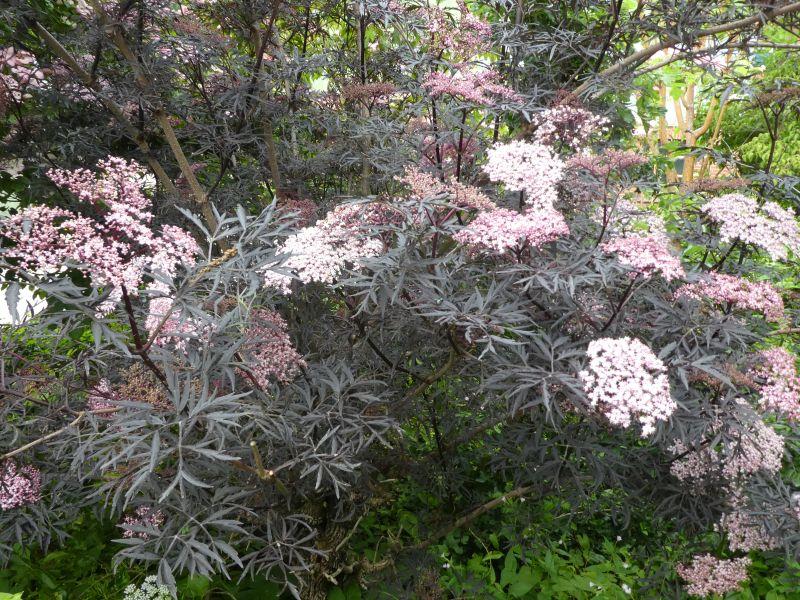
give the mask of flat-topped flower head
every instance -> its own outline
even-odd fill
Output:
[[[451,180],[442,181],[436,177],[413,166],[406,166],[403,176],[397,176],[396,180],[406,185],[410,188],[411,197],[420,200],[430,199],[441,196],[445,197],[448,202],[465,209],[490,210],[497,208],[494,202],[476,187]]]
[[[0,509],[5,511],[36,503],[41,499],[41,474],[38,468],[31,465],[27,465],[20,467],[12,459],[8,459],[0,465]]]
[[[132,294],[136,295],[147,273],[175,276],[179,265],[192,265],[199,250],[196,242],[188,232],[174,225],[165,225],[160,232],[154,231],[151,201],[147,195],[150,179],[143,167],[137,163],[114,157],[99,162],[97,173],[84,169],[67,170],[57,169],[47,172],[52,181],[75,195],[86,215],[62,209],[32,206],[0,222],[0,232],[14,244],[4,251],[7,257],[18,260],[21,268],[42,273],[56,273],[70,266],[79,269],[90,278],[94,286],[113,289],[106,305],[97,309],[104,312],[118,300],[123,286]]]
[[[701,281],[683,285],[675,292],[675,298],[689,298],[699,300],[706,300],[724,306],[730,304],[740,309],[750,310],[762,313],[768,321],[777,321],[784,317],[784,304],[781,296],[777,289],[769,282],[752,282],[737,276],[715,273],[711,273]]]
[[[157,529],[164,524],[166,518],[163,512],[148,506],[143,505],[136,508],[133,515],[125,516],[120,526],[123,530],[123,538],[132,538],[137,537],[144,540],[148,540],[150,536],[147,531],[138,531],[133,528],[138,527],[151,529],[153,528]]]
[[[443,49],[451,52],[457,58],[468,59],[488,49],[490,45],[491,25],[470,12],[464,0],[456,0],[457,12],[444,9],[437,6],[424,6],[419,9],[431,38],[432,47],[438,52]]]
[[[495,71],[491,70],[477,71],[463,65],[452,73],[437,71],[428,74],[422,85],[434,99],[443,96],[450,96],[472,103],[491,107],[501,100],[514,101],[519,101],[520,97],[515,91],[499,82],[500,75]]]
[[[529,143],[517,140],[504,144],[498,144],[487,150],[487,161],[483,168],[492,181],[502,182],[509,191],[524,191],[526,195],[526,202],[536,207],[545,208],[552,208],[558,199],[557,185],[563,177],[565,168],[563,161],[548,147],[537,143]]]
[[[723,421],[716,416],[709,429],[708,435],[725,434],[723,441],[715,446],[705,445],[691,448],[677,439],[669,449],[678,458],[670,464],[670,470],[673,476],[684,482],[702,486],[710,482],[721,480],[734,483],[760,472],[770,474],[780,472],[785,445],[784,438],[759,418],[750,418],[735,430],[723,430]],[[735,404],[747,408],[747,403],[742,399],[737,399]]]
[[[709,200],[702,208],[709,218],[719,225],[720,239],[725,242],[732,242],[738,239],[762,248],[775,260],[786,260],[789,249],[796,255],[800,249],[800,232],[794,212],[781,207],[775,202],[769,201],[760,206],[756,199],[739,193],[731,193]]]
[[[691,564],[681,564],[676,567],[676,572],[687,583],[686,590],[689,594],[705,598],[717,594],[724,594],[740,589],[742,583],[748,579],[747,569],[751,563],[750,559],[746,557],[731,559],[719,559],[709,554],[694,555]]]
[[[356,266],[365,258],[379,255],[384,249],[384,243],[372,229],[395,222],[400,218],[400,213],[388,204],[377,202],[337,206],[313,226],[305,227],[287,238],[278,248],[278,252],[286,257],[280,267],[292,274],[282,273],[270,267],[263,271],[265,286],[274,288],[285,294],[291,293],[291,283],[294,278],[305,284],[316,282],[329,285],[334,283],[348,265]]]
[[[536,114],[531,120],[531,124],[535,127],[533,137],[536,142],[550,146],[555,146],[559,145],[577,151],[582,149],[594,135],[603,131],[609,123],[608,119],[597,115],[581,107],[569,104],[560,104]]]
[[[628,169],[648,163],[647,158],[634,152],[611,148],[597,154],[592,154],[583,152],[572,156],[567,161],[567,167],[571,169],[578,169],[586,171],[598,179],[604,179],[613,174],[620,175]]]
[[[727,536],[729,548],[733,551],[771,550],[777,548],[780,544],[780,540],[770,534],[762,523],[757,522],[741,508],[737,506],[731,511],[722,516],[719,522],[718,529],[725,532]]]
[[[463,229],[452,236],[456,241],[469,247],[472,251],[498,255],[502,255],[512,251],[539,247],[569,234],[569,229],[563,215],[554,209],[534,209],[521,213],[508,209],[499,208],[482,212]]]
[[[760,364],[751,370],[750,374],[759,379],[763,380],[759,390],[760,395],[759,405],[763,410],[776,413],[792,421],[800,421],[800,378],[797,371],[795,355],[783,347],[775,347],[761,351],[758,356]]]
[[[255,379],[262,388],[268,387],[271,381],[277,380],[282,383],[287,383],[296,377],[302,368],[306,367],[306,362],[293,346],[288,331],[288,325],[281,315],[274,311],[266,309],[256,309],[251,312],[250,317],[251,324],[245,332],[245,341],[242,351],[250,371]]]
[[[603,338],[591,341],[587,349],[588,367],[579,374],[591,406],[607,418],[612,425],[627,428],[638,422],[641,427],[641,437],[654,433],[656,421],[666,421],[678,406],[671,397],[666,365],[639,339],[625,337],[620,338]]]
[[[617,260],[623,265],[632,269],[631,276],[640,275],[645,278],[649,278],[658,273],[667,281],[685,277],[685,272],[679,258],[672,254],[670,247],[670,241],[666,234],[660,231],[653,232],[631,233],[619,236],[615,236],[601,246],[602,250],[608,253],[616,254]]]

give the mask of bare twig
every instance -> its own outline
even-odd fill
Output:
[[[66,425],[1,456],[0,461],[2,461],[24,452],[44,442],[56,437],[67,430],[78,425],[84,419],[87,414],[106,414],[118,411],[118,408],[105,408],[95,410],[79,412],[76,418]]]

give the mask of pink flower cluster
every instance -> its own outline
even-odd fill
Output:
[[[691,595],[706,597],[716,594],[724,594],[739,589],[742,583],[748,579],[747,570],[751,562],[749,558],[745,557],[733,559],[718,559],[709,554],[695,555],[690,565],[679,564],[676,568],[678,575],[687,582],[686,590]]]
[[[423,200],[446,195],[448,201],[461,208],[489,211],[497,208],[493,201],[491,200],[477,188],[454,181],[442,181],[430,174],[422,171],[418,168],[413,166],[407,166],[403,175],[395,178],[409,187],[412,198]]]
[[[306,362],[293,346],[288,331],[288,325],[281,315],[274,311],[265,309],[256,309],[251,312],[250,319],[253,324],[246,332],[243,353],[254,378],[260,387],[268,387],[271,379],[286,383],[295,378],[302,368],[306,367]]]
[[[19,260],[22,267],[33,271],[58,272],[70,263],[84,271],[96,287],[113,287],[110,309],[120,296],[122,285],[135,295],[147,272],[157,271],[173,277],[179,264],[192,265],[199,248],[191,235],[179,227],[166,224],[159,235],[153,233],[151,203],[145,192],[149,180],[143,168],[134,162],[111,157],[98,163],[99,174],[81,168],[71,171],[56,169],[48,173],[53,182],[73,193],[92,216],[85,216],[61,209],[38,206],[29,207],[0,223],[0,232],[16,244],[5,252],[8,257]]]
[[[762,409],[781,414],[791,421],[800,421],[800,380],[796,366],[796,356],[781,346],[764,350],[759,353],[761,364],[751,371],[751,375],[763,379],[764,383],[760,387],[760,395],[759,404]]]
[[[19,468],[13,460],[9,459],[4,462],[0,471],[0,509],[8,510],[35,503],[41,499],[41,473],[36,467],[29,465]]]
[[[633,269],[632,276],[641,275],[646,278],[650,278],[655,274],[660,272],[666,281],[685,277],[685,272],[680,260],[670,252],[670,242],[664,233],[658,231],[649,233],[635,233],[614,237],[600,247],[607,253],[616,253],[618,262]]]
[[[545,110],[531,118],[531,124],[536,128],[533,137],[535,141],[543,145],[554,146],[558,144],[576,151],[584,147],[590,140],[593,135],[604,130],[609,123],[608,119],[597,115],[583,108],[568,104],[561,104]]]
[[[123,538],[130,538],[137,537],[146,541],[150,537],[148,533],[144,531],[134,531],[132,527],[158,528],[164,524],[165,520],[165,516],[162,511],[144,505],[136,508],[133,515],[125,516],[120,526],[123,530]]]
[[[752,517],[748,516],[745,511],[740,508],[736,508],[732,512],[725,514],[720,520],[718,528],[726,532],[730,551],[770,550],[780,546],[780,540],[769,534],[764,525],[753,521]]]
[[[569,234],[569,229],[563,215],[552,208],[530,209],[524,213],[502,208],[479,213],[477,217],[464,228],[453,236],[456,241],[469,247],[474,251],[480,251],[498,255],[504,254],[510,250],[520,251],[528,247],[536,248]]]
[[[45,72],[39,68],[35,57],[30,53],[24,50],[18,50],[10,47],[0,49],[0,97],[7,95],[15,101],[20,102],[28,96],[27,91],[33,89],[42,89],[45,84]]]
[[[155,296],[148,301],[148,311],[145,321],[145,328],[150,336],[157,335],[153,343],[159,346],[174,344],[178,350],[185,351],[188,338],[197,338],[209,333],[209,329],[198,320],[192,317],[182,317],[180,310],[175,306],[172,298],[168,296]]]
[[[104,410],[114,408],[113,402],[119,399],[118,395],[111,387],[110,383],[107,379],[103,378],[87,393],[87,408],[92,411]]]
[[[384,225],[398,220],[400,214],[388,204],[375,202],[363,204],[341,205],[336,207],[313,226],[307,227],[288,237],[278,248],[278,252],[286,256],[281,266],[292,273],[296,279],[305,284],[313,282],[332,284],[348,264],[357,266],[362,259],[380,254],[384,249],[383,241],[379,237],[368,234],[371,227]],[[265,286],[275,288],[286,294],[291,292],[292,275],[283,274],[268,266],[263,273]]]
[[[689,298],[699,300],[706,299],[721,305],[730,304],[738,308],[760,312],[770,321],[778,321],[784,316],[784,304],[781,296],[777,289],[769,282],[752,282],[736,276],[716,273],[712,273],[700,282],[685,284],[676,291],[675,298]]]
[[[564,176],[565,165],[551,149],[538,143],[533,144],[517,140],[508,143],[495,145],[487,151],[487,161],[483,168],[492,181],[501,182],[510,190],[524,191],[528,202],[537,207],[552,208],[558,199],[557,185]]]
[[[728,242],[738,239],[762,248],[775,260],[785,260],[789,250],[796,254],[800,251],[800,232],[795,215],[792,211],[784,209],[774,202],[765,202],[760,208],[756,199],[737,193],[731,193],[712,199],[701,208],[713,221],[719,224],[721,241]]]
[[[784,438],[762,421],[758,421],[748,427],[748,433],[738,440],[729,442],[724,452],[729,457],[723,468],[723,475],[729,479],[733,479],[737,475],[743,475],[753,474],[759,471],[774,473],[780,472],[784,448]]]
[[[456,4],[460,13],[459,19],[455,19],[448,14],[446,10],[435,6],[426,6],[421,9],[428,30],[434,37],[433,44],[437,51],[444,49],[449,50],[459,57],[469,58],[488,49],[491,33],[491,25],[470,13],[464,0],[457,0]]]
[[[480,105],[491,106],[501,99],[512,101],[520,100],[519,95],[510,88],[498,82],[499,74],[493,70],[477,71],[472,70],[463,65],[452,74],[441,72],[430,72],[421,86],[430,92],[431,97],[435,98],[445,95],[453,96]]]
[[[602,338],[591,342],[587,348],[588,368],[579,374],[592,407],[602,413],[612,425],[628,428],[634,419],[641,425],[641,436],[646,437],[654,432],[656,421],[666,421],[678,406],[671,396],[666,366],[647,346],[638,339],[624,337],[620,338]]]
[[[721,476],[725,480],[734,482],[741,478],[760,472],[773,473],[780,471],[784,449],[784,439],[760,419],[746,424],[741,434],[736,437],[730,437],[717,447],[707,445],[691,451],[682,441],[675,441],[670,449],[674,455],[682,457],[672,463],[670,469],[673,476],[682,481],[702,484],[711,475]],[[722,428],[718,419],[707,435],[714,435]],[[739,404],[745,404],[744,400],[738,399]]]

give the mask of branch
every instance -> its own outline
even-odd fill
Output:
[[[3,461],[16,455],[21,453],[59,435],[69,429],[78,425],[84,418],[88,414],[105,414],[115,412],[119,410],[118,408],[105,408],[95,410],[79,412],[76,418],[68,424],[58,429],[1,456],[0,461]]]
[[[124,304],[135,345],[132,349],[134,353],[140,356],[144,363],[156,376],[165,388],[169,389],[168,383],[166,377],[162,371],[157,367],[148,354],[146,350],[136,322],[132,304],[127,290],[123,285],[122,293]]]
[[[439,369],[432,373],[406,394],[404,396],[401,400],[402,403],[415,396],[426,389],[432,384],[447,373],[453,367],[457,353],[455,350],[451,350],[448,360]]]
[[[199,204],[204,217],[210,228],[216,230],[218,223],[216,217],[205,193],[199,183],[179,143],[166,114],[162,109],[158,108],[154,112],[156,118],[180,168],[182,174],[189,185],[195,200]],[[133,71],[137,85],[144,91],[150,90],[151,84],[141,67],[140,62],[128,44],[119,27],[114,23],[110,21],[101,3],[97,0],[88,0],[97,14],[100,23],[105,27],[108,34],[114,44],[129,64]]]
[[[509,500],[523,496],[535,489],[535,485],[528,485],[519,487],[505,494],[476,508],[452,523],[440,529],[423,541],[410,547],[409,549],[420,550],[426,548],[439,539],[458,529],[459,529],[475,520],[484,514],[500,506]]]
[[[696,40],[730,31],[742,30],[757,24],[763,24],[784,15],[800,11],[800,2],[794,2],[784,6],[775,8],[755,15],[697,31],[691,38]],[[604,79],[616,74],[628,67],[645,61],[659,52],[674,47],[688,36],[681,36],[681,39],[672,39],[651,44],[634,53],[617,63],[597,73],[596,79]],[[578,96],[588,91],[594,79],[589,79],[573,91],[574,95]]]
[[[66,63],[72,72],[82,81],[84,85],[95,93],[106,108],[117,119],[145,156],[147,162],[160,182],[170,195],[178,196],[179,192],[161,165],[152,154],[149,146],[135,126],[130,121],[124,113],[121,107],[112,100],[104,95],[90,73],[86,72],[73,57],[43,25],[36,21],[35,28],[40,36],[53,53]]]

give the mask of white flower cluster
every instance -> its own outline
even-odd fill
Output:
[[[492,181],[502,182],[508,190],[525,191],[527,203],[539,208],[552,209],[558,198],[557,185],[563,177],[566,164],[547,146],[537,143],[529,143],[521,141],[513,141],[505,144],[497,144],[487,151],[487,162],[483,168]]]
[[[169,590],[165,585],[158,584],[156,576],[148,576],[140,586],[130,585],[125,588],[123,600],[172,600],[173,596]]]
[[[701,208],[711,219],[719,224],[720,239],[727,243],[738,239],[762,248],[775,260],[786,260],[789,250],[796,254],[800,252],[800,230],[793,212],[783,208],[773,201],[765,202],[760,208],[757,199],[736,193],[731,193],[712,199]]]
[[[619,339],[605,338],[592,341],[587,350],[589,364],[587,369],[579,373],[592,407],[600,411],[612,425],[625,428],[630,427],[634,418],[641,424],[641,436],[645,437],[655,432],[655,421],[666,421],[678,406],[670,395],[670,388],[665,365],[647,346],[637,339],[624,337]]]

